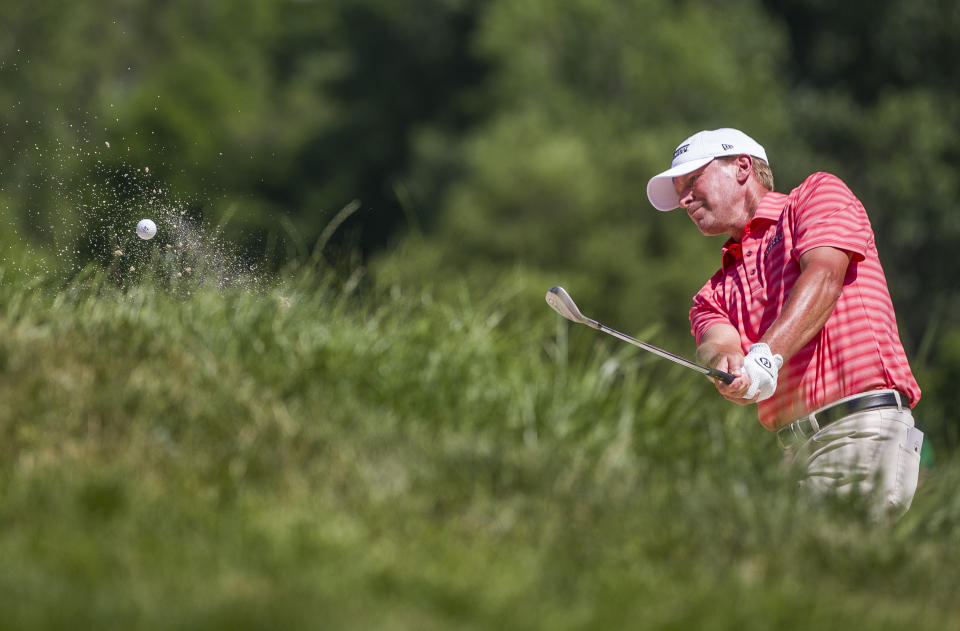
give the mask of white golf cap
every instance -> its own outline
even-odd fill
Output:
[[[750,137],[738,130],[730,128],[721,129],[701,131],[687,139],[678,146],[673,155],[673,160],[670,168],[650,179],[647,186],[647,194],[652,205],[660,211],[669,211],[679,207],[679,199],[672,178],[690,173],[707,164],[716,157],[746,154],[759,158],[769,163],[764,148]]]

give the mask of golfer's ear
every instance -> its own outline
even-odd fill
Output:
[[[749,180],[753,171],[753,158],[746,154],[742,154],[736,157],[735,162],[737,166],[737,171],[736,175],[738,183],[743,184]]]

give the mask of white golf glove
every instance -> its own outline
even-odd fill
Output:
[[[778,370],[783,364],[782,356],[778,354],[772,354],[768,345],[764,343],[757,343],[752,345],[744,359],[744,369],[752,382],[744,397],[751,400],[759,393],[758,403],[772,396],[776,389],[777,385]]]

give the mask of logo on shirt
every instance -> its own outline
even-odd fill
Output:
[[[685,144],[677,148],[673,155],[673,159],[676,160],[678,156],[682,155],[682,154],[687,152],[689,148],[689,144]]]
[[[783,240],[783,233],[781,228],[776,234],[774,238],[769,243],[765,250],[765,255],[769,254],[770,250],[777,244]]]

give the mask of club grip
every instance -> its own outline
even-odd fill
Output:
[[[736,378],[732,374],[716,369],[710,367],[708,375],[722,381],[728,385]]]

